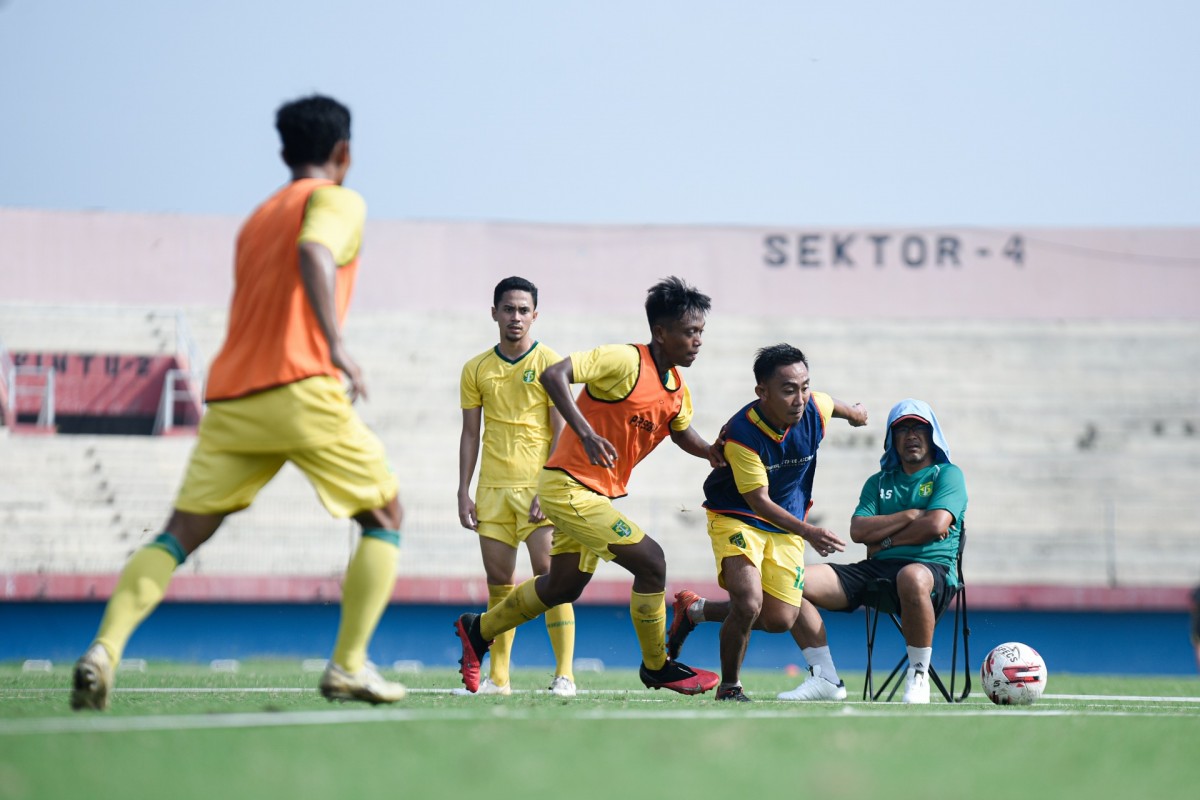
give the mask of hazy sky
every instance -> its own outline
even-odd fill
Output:
[[[0,0],[0,206],[244,215],[285,177],[272,120],[280,102],[315,91],[335,95],[353,109],[355,166],[347,183],[363,192],[374,218],[523,220],[556,222],[793,225],[1200,225],[1200,2],[1094,0],[742,2],[626,0],[494,2],[166,0]]]

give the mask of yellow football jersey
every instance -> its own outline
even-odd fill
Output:
[[[327,185],[316,188],[310,197],[299,239],[300,242],[311,241],[325,245],[331,252],[339,266],[347,264],[357,255],[361,247],[362,233],[366,216],[366,204],[362,197],[353,190],[337,185]]]
[[[539,473],[549,454],[552,437],[550,418],[551,402],[540,380],[545,368],[561,360],[557,352],[537,342],[517,360],[510,361],[501,355],[497,346],[473,358],[463,366],[460,383],[460,404],[463,409],[482,407],[483,419],[481,462],[478,486],[492,488],[536,487]]]
[[[632,392],[639,376],[640,355],[635,345],[601,345],[589,351],[571,353],[574,382],[587,384],[587,389],[595,399],[608,401],[617,401],[625,398]],[[689,387],[683,384],[682,407],[679,413],[671,422],[670,428],[675,431],[684,431],[690,426],[694,413]],[[666,388],[675,389],[675,375],[669,372],[667,376]]]

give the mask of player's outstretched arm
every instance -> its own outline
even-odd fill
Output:
[[[470,494],[470,484],[478,458],[482,411],[482,407],[462,409],[463,417],[459,448],[459,478],[457,498],[459,521],[462,526],[470,530],[477,530],[478,524],[475,504]]]
[[[611,468],[617,460],[618,454],[614,446],[607,440],[597,434],[582,413],[571,393],[570,386],[574,381],[574,373],[571,358],[567,357],[545,369],[542,374],[541,381],[549,397],[567,425],[578,435],[591,463]]]
[[[726,465],[721,442],[709,443],[700,436],[690,425],[688,428],[682,431],[671,430],[670,435],[673,442],[684,451],[708,461],[712,467],[717,468]]]
[[[777,504],[770,498],[768,486],[759,486],[741,494],[756,515],[781,529],[799,536],[809,542],[821,556],[827,556],[835,552],[845,551],[845,542],[832,531],[812,525],[799,519]]]
[[[866,407],[861,403],[848,404],[835,397],[833,398],[834,406],[831,416],[837,418],[846,419],[852,427],[861,427],[868,424],[868,413]]]
[[[352,402],[360,397],[367,400],[367,390],[361,369],[345,349],[338,325],[335,300],[337,265],[332,252],[325,245],[311,241],[304,241],[298,244],[300,271],[307,298],[330,350],[332,364],[344,373],[349,383],[349,394]]]

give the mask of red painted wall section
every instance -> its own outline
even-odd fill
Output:
[[[168,370],[182,368],[176,356],[27,352],[13,352],[11,356],[15,366],[41,366],[53,368],[55,375],[55,406],[57,414],[100,417],[113,416],[155,416],[161,398],[165,376]],[[36,414],[41,400],[39,395],[21,393],[16,398],[17,414]],[[41,383],[42,379],[29,376],[19,380]],[[180,421],[193,424],[196,420]]]

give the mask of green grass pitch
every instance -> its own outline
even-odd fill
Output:
[[[1145,678],[1050,675],[1048,696],[1030,708],[996,708],[978,692],[960,706],[936,702],[926,707],[857,702],[862,675],[846,675],[850,702],[803,704],[775,701],[774,693],[793,687],[798,679],[778,672],[748,672],[743,682],[757,702],[731,707],[711,699],[643,690],[633,670],[579,674],[580,696],[566,701],[545,693],[549,672],[518,669],[511,698],[455,696],[458,674],[444,668],[399,676],[413,692],[393,707],[329,704],[314,691],[318,675],[293,662],[248,662],[235,673],[216,673],[203,666],[152,662],[144,672],[121,672],[109,713],[72,713],[67,706],[69,667],[61,664],[49,672],[24,672],[19,665],[0,665],[0,799],[21,798],[323,798],[551,798],[715,798],[733,800],[773,797],[854,798],[1003,798],[1192,797],[1200,790],[1200,681],[1194,678]]]

